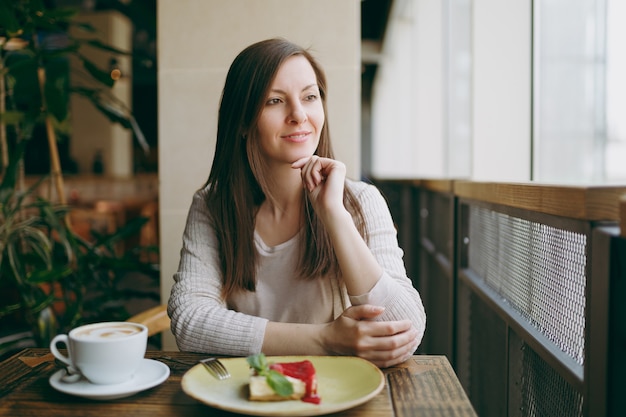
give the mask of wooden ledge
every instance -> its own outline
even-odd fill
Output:
[[[411,186],[435,192],[448,193],[452,193],[454,189],[454,183],[459,179],[445,178],[423,178],[419,179],[401,178],[389,178],[379,179],[373,178],[373,183],[392,184],[406,186]]]
[[[625,217],[620,211],[619,201],[626,192],[626,186],[572,186],[550,185],[535,183],[499,183],[489,182],[455,181],[454,186],[454,192],[458,197],[471,199],[555,215],[592,221],[619,221]]]
[[[626,237],[626,194],[624,194],[620,200],[619,203],[619,213],[620,221],[619,225],[620,229],[620,236],[625,237]]]
[[[454,184],[455,180],[451,179],[423,179],[421,182],[421,187],[424,189],[435,192],[452,193],[454,189]]]

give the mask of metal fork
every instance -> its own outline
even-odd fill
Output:
[[[228,370],[219,359],[214,357],[203,359],[197,362],[204,365],[205,369],[218,380],[222,380],[230,378],[231,376]],[[170,361],[190,366],[196,365],[197,364],[173,358],[169,356],[163,356],[160,358]]]
[[[216,378],[219,380],[229,379],[231,376],[229,372],[225,366],[216,358],[212,357],[198,361],[203,364],[206,369]]]

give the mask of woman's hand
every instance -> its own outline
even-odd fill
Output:
[[[304,188],[309,192],[309,195],[315,210],[321,215],[332,212],[334,210],[345,210],[343,204],[343,197],[344,185],[346,174],[346,166],[339,161],[314,155],[315,156],[303,158],[293,163],[292,168],[301,170],[301,175]]]
[[[332,354],[347,355],[355,355],[368,360],[382,368],[389,367],[407,360],[413,355],[418,345],[417,339],[418,333],[409,320],[395,321],[371,321],[383,312],[384,308],[370,305],[350,306],[340,317],[326,326],[322,331],[322,342]]]

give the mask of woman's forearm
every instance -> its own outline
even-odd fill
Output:
[[[323,347],[321,339],[322,327],[325,325],[313,324],[268,322],[265,330],[265,334],[262,347],[262,351],[267,355],[325,355],[330,354]]]
[[[349,295],[356,296],[368,293],[376,284],[382,275],[382,269],[364,240],[358,231],[348,211],[344,210],[336,214],[328,216],[324,221],[332,242],[347,290]]]

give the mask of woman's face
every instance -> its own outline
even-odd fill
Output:
[[[325,121],[324,111],[315,73],[310,63],[305,57],[297,55],[287,59],[281,66],[272,82],[259,119],[257,128],[259,137],[260,151],[269,164],[290,164],[301,158],[313,155],[318,145],[322,128]]]

